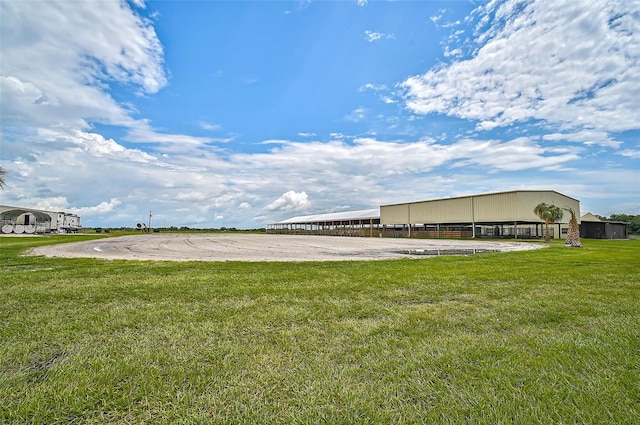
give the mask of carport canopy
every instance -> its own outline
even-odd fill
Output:
[[[24,209],[13,209],[0,213],[0,220],[11,221],[16,221],[18,217],[24,214],[30,214],[34,216],[38,222],[51,222],[51,216],[44,212],[36,210]]]

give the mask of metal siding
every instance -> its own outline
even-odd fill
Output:
[[[518,209],[518,201],[517,192],[511,192],[477,196],[473,196],[475,222],[513,222]]]
[[[417,223],[435,224],[438,223],[464,223],[471,222],[471,198],[453,198],[451,199],[446,199],[413,203],[411,205],[411,223]]]
[[[533,211],[536,206],[542,202],[555,205],[561,208],[572,208],[575,212],[577,216],[578,222],[580,222],[580,208],[579,201],[573,199],[553,191],[524,191],[518,192],[519,200],[519,210],[516,215],[516,219],[522,221],[541,221]],[[571,217],[568,211],[564,211],[563,217],[558,223],[568,223]]]
[[[533,212],[535,206],[543,202],[565,208],[571,208],[575,211],[580,223],[580,205],[579,201],[561,194],[554,191],[515,191],[499,193],[417,202],[384,206],[380,207],[381,224],[399,224],[414,223],[434,224],[439,223],[504,222],[542,222]],[[571,215],[566,211],[563,218],[559,223],[568,223]],[[472,216],[472,198],[473,200],[473,219]]]
[[[380,206],[380,216],[381,224],[405,224],[409,222],[408,215],[408,209],[407,204],[397,204],[399,205]]]

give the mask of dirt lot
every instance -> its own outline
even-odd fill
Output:
[[[151,234],[118,237],[34,248],[31,252],[36,255],[42,255],[52,257],[84,257],[108,259],[162,260],[183,261],[195,260],[202,261],[309,261],[366,260],[401,258],[423,258],[434,255],[459,254],[470,254],[474,252],[527,250],[541,248],[542,244],[519,242],[470,241],[466,240],[434,240],[393,238],[361,238],[317,236],[235,234]]]

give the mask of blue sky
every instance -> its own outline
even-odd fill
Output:
[[[1,204],[76,212],[87,226],[131,226],[147,220],[151,208],[154,225],[255,228],[295,215],[363,209],[390,203],[518,189],[552,189],[581,200],[582,214],[640,213],[640,2],[636,1],[372,1],[34,1],[0,0],[0,128],[0,163],[7,171],[7,189],[0,194]]]

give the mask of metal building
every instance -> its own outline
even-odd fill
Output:
[[[75,214],[63,212],[57,212],[9,206],[0,205],[0,228],[2,233],[7,234],[16,233],[14,234],[59,233],[74,233],[81,229],[81,218]]]
[[[580,218],[580,201],[551,190],[523,190],[394,204],[381,206],[377,209],[293,217],[268,226],[268,233],[307,234],[362,236],[460,238],[488,237],[495,238],[543,238],[545,231],[545,223],[532,212],[539,203],[553,204],[561,208],[572,208]],[[549,227],[553,238],[561,238],[566,236],[570,214],[565,211],[563,219]]]
[[[381,222],[385,236],[410,236],[460,238],[491,237],[524,238],[536,238],[543,237],[545,232],[545,224],[533,211],[538,204],[543,203],[552,204],[561,208],[572,208],[580,218],[580,201],[552,190],[522,190],[413,202],[380,206]],[[561,238],[566,236],[570,214],[566,211],[563,218],[549,228],[553,238]]]
[[[341,236],[378,236],[381,230],[379,208],[344,212],[310,215],[293,217],[267,226],[267,233],[290,234],[311,234]]]

